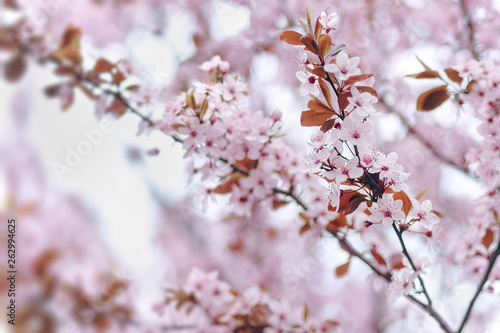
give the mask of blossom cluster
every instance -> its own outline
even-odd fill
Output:
[[[193,332],[202,332],[255,331],[267,333],[289,332],[300,333],[306,332],[319,333],[338,332],[339,323],[331,320],[319,320],[310,315],[307,307],[295,308],[288,303],[275,300],[257,286],[251,287],[241,292],[235,290],[226,282],[221,280],[216,271],[208,272],[197,269],[193,269],[184,284],[177,289],[170,289],[166,304],[161,304],[157,307],[164,308],[170,303],[174,303],[180,327],[180,321],[196,317],[196,325],[182,324]]]

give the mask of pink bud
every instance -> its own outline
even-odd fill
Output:
[[[282,112],[278,110],[274,110],[276,111],[273,111],[272,116],[271,114],[272,119],[276,122],[280,120],[282,117]]]

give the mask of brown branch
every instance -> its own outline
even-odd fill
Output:
[[[489,264],[487,269],[473,297],[470,302],[466,312],[457,333],[461,333],[463,330],[467,322],[473,307],[477,299],[482,291],[484,286],[487,281],[497,259],[500,253],[500,239],[495,251],[489,259]]]

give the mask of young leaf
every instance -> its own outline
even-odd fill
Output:
[[[336,268],[335,273],[337,277],[341,277],[345,275],[347,272],[350,264],[350,260],[348,260],[345,264],[341,265]]]
[[[115,97],[112,103],[109,107],[109,112],[118,117],[119,117],[126,113],[126,112],[128,108],[127,106],[120,98],[116,97]]]
[[[295,31],[289,30],[288,31],[284,31],[284,32],[280,34],[279,39],[282,41],[287,43],[291,45],[303,45],[303,44],[300,40],[300,39],[302,36],[303,35]]]
[[[332,99],[331,92],[329,87],[326,83],[322,78],[319,78],[318,80],[320,88],[325,99],[328,104],[328,105],[332,110]]]
[[[318,46],[314,40],[311,34],[307,33],[309,34],[303,35],[300,39],[300,41],[308,50],[317,55],[319,55],[319,51]]]
[[[427,71],[432,71],[432,69],[425,64],[417,55],[416,57],[417,59],[420,63],[425,69]]]
[[[494,234],[492,230],[488,228],[482,240],[482,244],[484,245],[486,249],[488,249],[492,243],[494,239]]]
[[[320,113],[315,111],[309,110],[306,111],[303,111],[301,115],[301,125],[305,127],[317,126],[321,126],[329,119],[334,115],[330,112],[326,113]]]
[[[321,36],[319,40],[319,48],[321,57],[324,57],[327,52],[329,52],[331,45],[331,39],[329,35],[327,34],[325,34]]]
[[[448,100],[449,96],[447,92],[447,85],[443,85],[438,87],[431,89],[423,93],[418,97],[416,107],[418,111],[428,112],[435,109]]]
[[[427,191],[427,189],[426,189],[419,191],[415,197],[416,200],[420,201],[420,200]]]
[[[373,74],[360,74],[362,75],[357,75],[349,77],[345,82],[345,85],[352,85],[360,81],[366,80],[367,79],[373,76]]]
[[[374,88],[367,86],[357,86],[358,91],[361,92],[367,92],[371,94],[376,97],[378,96],[376,90]]]
[[[330,115],[333,115],[334,113],[333,109],[330,108],[323,103],[317,100],[310,100],[307,105],[310,109],[319,113],[330,113]]]
[[[451,80],[459,84],[460,84],[463,82],[463,78],[459,75],[458,71],[455,70],[451,68],[447,68],[444,70],[447,75],[449,78]]]
[[[23,54],[19,53],[18,54],[8,61],[5,68],[5,76],[7,80],[12,81],[16,81],[20,79],[24,73],[27,67],[27,63],[25,58]]]
[[[394,201],[398,200],[402,200],[403,203],[402,210],[405,214],[407,216],[412,206],[411,201],[408,196],[404,191],[398,191],[393,194],[393,197]]]
[[[335,123],[335,119],[329,119],[321,126],[320,130],[325,133],[333,127]]]
[[[374,245],[370,251],[370,252],[376,261],[381,265],[387,266],[387,262],[385,260],[377,251],[375,246]]]
[[[429,70],[427,70],[419,73],[406,75],[406,77],[412,77],[418,79],[428,79],[439,78],[441,77],[437,71]]]
[[[110,72],[113,67],[114,69],[114,64],[103,58],[99,58],[94,66],[94,67],[93,71],[98,74],[106,72]]]

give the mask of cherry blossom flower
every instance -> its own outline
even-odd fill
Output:
[[[303,97],[304,96],[311,94],[311,95],[318,96],[320,92],[319,87],[318,81],[318,77],[315,75],[307,72],[301,71],[297,71],[296,74],[297,80],[298,78],[301,83],[300,89],[300,93]]]
[[[360,57],[355,57],[349,58],[346,52],[342,51],[336,56],[336,63],[328,64],[324,66],[325,71],[333,73],[336,75],[338,74],[338,80],[345,80],[352,76],[361,74],[361,70],[357,67],[360,62]]]
[[[380,222],[380,220],[385,227],[390,227],[393,221],[402,220],[406,217],[405,216],[401,209],[404,203],[400,200],[394,200],[392,195],[384,193],[382,197],[371,207],[370,206],[370,211],[374,214],[370,216],[371,220],[375,222]]]
[[[321,24],[323,28],[322,29],[322,34],[328,34],[330,31],[335,29],[338,23],[339,19],[338,15],[336,13],[332,13],[327,15],[325,11],[322,11],[320,15],[319,21]]]
[[[222,74],[229,72],[230,68],[230,63],[221,59],[220,55],[215,55],[209,60],[202,63],[198,68],[202,70],[208,72],[214,71],[218,71]]]
[[[240,184],[242,187],[252,191],[252,193],[257,199],[261,199],[266,197],[273,193],[273,188],[276,186],[277,182],[276,178],[269,174],[270,173],[260,169],[254,169],[250,171],[249,176],[241,179]]]
[[[365,92],[360,93],[356,86],[352,86],[351,91],[352,97],[348,97],[349,107],[356,111],[360,117],[365,117],[371,115],[375,115],[376,111],[373,105],[378,101],[376,97],[369,93]]]
[[[428,228],[432,225],[439,223],[439,219],[432,209],[432,204],[430,200],[424,200],[421,204],[418,200],[412,199],[412,209],[410,212],[410,217],[421,223],[423,227]]]
[[[345,181],[349,178],[354,179],[362,176],[364,172],[363,173],[363,169],[358,167],[357,159],[350,159],[347,163],[340,157],[337,156],[332,159],[331,163],[333,170],[325,172],[324,177],[330,180],[335,180],[339,184]]]
[[[337,135],[338,139],[351,142],[354,146],[355,145],[362,147],[372,143],[373,138],[374,134],[372,125],[366,122],[363,122],[353,118],[354,117],[346,117],[343,122],[341,130],[337,131]]]
[[[241,101],[244,97],[244,93],[247,86],[236,76],[226,75],[224,78],[224,84],[222,87],[222,96],[226,101],[230,101],[234,99]]]

